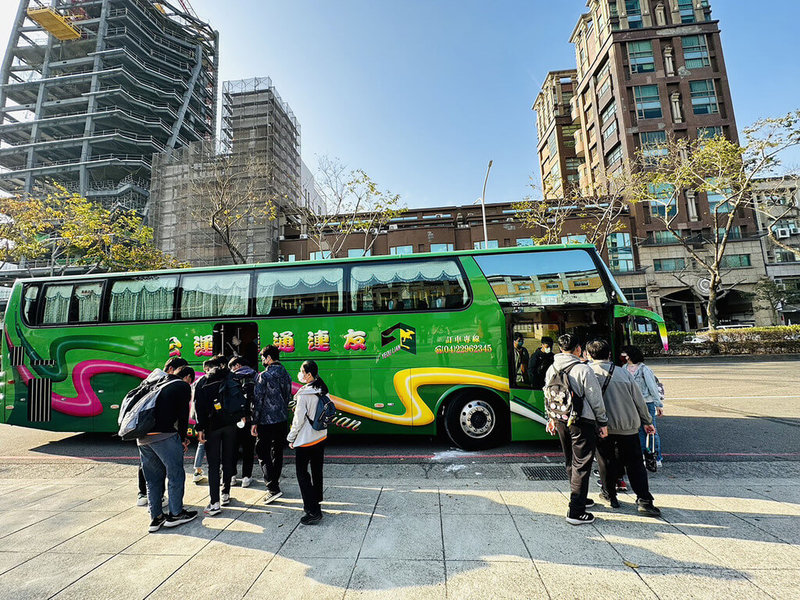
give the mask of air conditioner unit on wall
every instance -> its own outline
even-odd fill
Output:
[[[781,227],[782,228],[776,228],[775,230],[775,234],[777,238],[782,239],[789,238],[791,234],[790,233],[790,229]]]
[[[795,224],[790,224],[789,229],[790,234],[792,235],[796,235],[800,234],[800,228]]]
[[[396,224],[389,224],[388,228],[390,229],[388,230],[396,230],[398,229],[398,225]]]

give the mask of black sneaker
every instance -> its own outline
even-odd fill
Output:
[[[149,526],[148,531],[152,533],[158,531],[161,527],[161,526],[165,524],[167,517],[163,513],[152,520]]]
[[[573,517],[567,516],[566,520],[569,524],[576,525],[590,524],[594,522],[596,517],[591,513],[585,512],[577,517]]]
[[[589,508],[594,506],[595,505],[595,501],[593,499],[589,498],[587,498],[585,502],[585,508]]]
[[[617,509],[621,506],[616,496],[612,497],[605,493],[601,491],[600,496],[604,501],[608,502],[611,508]]]
[[[188,522],[194,519],[197,515],[197,511],[188,511],[184,509],[177,515],[170,515],[166,517],[166,521],[163,526],[170,528],[175,527]]]
[[[283,492],[282,491],[279,491],[275,492],[268,492],[267,496],[264,501],[265,504],[269,504],[273,502],[283,496]]]
[[[649,517],[660,518],[661,516],[661,510],[654,506],[653,501],[648,501],[637,499],[638,511],[639,513]]]
[[[300,519],[300,524],[308,525],[315,524],[321,520],[323,516],[321,512],[315,514],[307,514]]]

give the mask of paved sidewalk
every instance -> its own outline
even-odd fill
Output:
[[[657,474],[651,487],[665,519],[655,520],[637,516],[631,495],[622,496],[622,508],[616,512],[600,505],[595,525],[575,527],[565,524],[567,482],[527,481],[518,465],[326,465],[325,519],[315,527],[297,524],[302,512],[292,466],[288,465],[284,499],[266,507],[264,484],[232,489],[233,503],[217,517],[202,518],[176,529],[147,534],[147,509],[135,507],[136,487],[134,465],[64,462],[3,464],[0,474],[0,598],[111,598],[118,600],[137,598],[314,598],[629,598],[800,598],[800,463],[670,464],[670,475]],[[200,509],[207,503],[207,487],[186,483],[186,503]]]

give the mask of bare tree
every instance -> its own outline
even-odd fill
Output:
[[[740,146],[721,136],[691,140],[684,138],[671,139],[639,156],[633,169],[630,186],[632,200],[649,203],[652,217],[681,244],[693,262],[693,267],[704,273],[708,280],[708,296],[706,302],[709,324],[714,329],[718,322],[716,306],[720,293],[724,291],[723,277],[727,268],[725,258],[737,214],[742,210],[759,210],[754,198],[753,187],[756,180],[775,174],[780,167],[781,154],[789,148],[800,144],[800,110],[785,117],[761,120],[744,130],[745,144]],[[709,199],[710,228],[700,235],[679,229],[678,223],[687,221],[678,217],[683,213],[682,201],[686,198],[686,210],[696,222],[705,215],[696,202],[696,193],[705,193]]]
[[[579,221],[579,229],[585,237],[587,242],[595,245],[600,253],[604,250],[610,234],[625,230],[624,216],[630,212],[630,204],[627,197],[631,187],[631,180],[624,176],[612,175],[595,183],[594,187],[581,189],[578,185],[570,185],[562,196],[557,195],[547,186],[544,191],[545,199],[535,200],[529,196],[514,205],[519,220],[526,226],[540,233],[533,238],[536,244],[557,244],[566,233],[567,223],[573,220]],[[535,184],[531,183],[530,187],[535,190]]]
[[[367,255],[374,245],[379,233],[393,219],[402,214],[405,210],[400,204],[400,196],[383,190],[361,169],[349,170],[341,161],[327,157],[319,157],[316,177],[317,189],[326,209],[321,213],[312,207],[298,206],[299,215],[309,237],[323,254],[333,258],[340,257],[352,240],[352,236],[360,234],[362,254]]]
[[[192,197],[197,199],[191,211],[192,218],[206,226],[201,229],[212,243],[221,243],[229,253],[235,265],[247,262],[247,256],[244,247],[247,242],[246,232],[248,228],[257,227],[277,218],[276,204],[289,199],[279,197],[275,189],[273,172],[267,157],[259,153],[244,152],[216,154],[211,146],[203,145],[200,150],[203,156],[190,167],[189,184]]]

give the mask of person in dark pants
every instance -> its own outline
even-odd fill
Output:
[[[194,370],[188,366],[182,366],[170,375],[157,396],[155,407],[155,425],[148,434],[137,439],[143,473],[146,481],[148,502],[151,520],[148,532],[157,532],[161,526],[174,527],[190,521],[196,517],[197,511],[186,510],[183,505],[185,474],[183,463],[183,455],[188,445],[188,430],[189,404],[191,396],[191,385],[195,377]],[[169,479],[169,515],[163,515],[162,498],[164,493],[165,479]]]
[[[256,450],[268,493],[264,503],[268,504],[283,496],[279,482],[282,470],[284,446],[288,430],[287,420],[289,403],[292,398],[290,377],[280,361],[280,351],[276,346],[270,345],[261,350],[260,354],[265,370],[257,375],[253,398],[251,435],[257,437]]]
[[[224,360],[220,365],[218,361],[211,366],[206,375],[195,387],[194,394],[199,442],[204,443],[209,471],[208,475],[210,502],[203,512],[208,516],[213,516],[222,511],[220,507],[230,504],[230,484],[235,468],[237,433],[237,422],[244,424],[245,415],[228,413],[220,390],[231,374]],[[222,467],[222,493],[220,496],[220,463]]]
[[[251,407],[254,395],[254,387],[256,371],[247,365],[243,357],[238,356],[231,359],[228,363],[229,371],[240,386],[244,394],[246,402],[246,419],[243,427],[237,429],[236,453],[241,452],[242,460],[242,473],[241,486],[245,488],[251,486],[254,461],[254,449],[256,440],[251,434],[252,423],[251,418]],[[235,465],[231,485],[234,485],[236,477],[236,465]]]
[[[529,385],[529,378],[528,369],[530,360],[528,351],[524,346],[524,336],[519,332],[513,333],[513,343],[515,362],[515,380],[518,385]]]
[[[620,507],[616,491],[616,482],[626,472],[631,486],[637,496],[638,513],[657,518],[662,514],[654,505],[649,488],[646,470],[643,463],[638,429],[643,422],[646,433],[656,433],[645,399],[634,379],[625,368],[616,368],[610,359],[611,350],[608,341],[595,339],[586,346],[592,361],[591,367],[601,383],[603,398],[608,417],[608,437],[598,442],[598,465],[602,483],[601,497],[609,502],[612,508]]]
[[[304,385],[295,395],[296,404],[291,428],[287,437],[290,447],[295,449],[296,461],[296,474],[306,514],[299,520],[304,525],[314,524],[322,519],[321,505],[323,490],[323,477],[324,447],[327,437],[327,429],[317,430],[312,427],[312,422],[315,417],[320,394],[328,394],[328,387],[319,376],[318,367],[314,361],[308,359],[302,365],[297,377]]]
[[[558,372],[566,371],[570,389],[578,398],[582,399],[581,406],[575,405],[579,415],[575,422],[569,425],[564,422],[549,422],[548,431],[555,431],[559,437],[565,457],[566,468],[570,482],[570,501],[566,521],[574,525],[588,524],[594,522],[594,515],[585,510],[595,502],[587,498],[589,483],[596,445],[597,436],[604,438],[607,434],[607,419],[598,381],[593,370],[579,358],[583,351],[579,337],[571,332],[559,337],[560,353],[555,356],[554,362],[546,374],[545,389]]]
[[[549,368],[554,362],[554,355],[552,351],[553,341],[552,337],[544,336],[541,340],[541,347],[534,352],[530,359],[528,367],[529,380],[534,390],[541,390],[544,386],[546,373]]]

